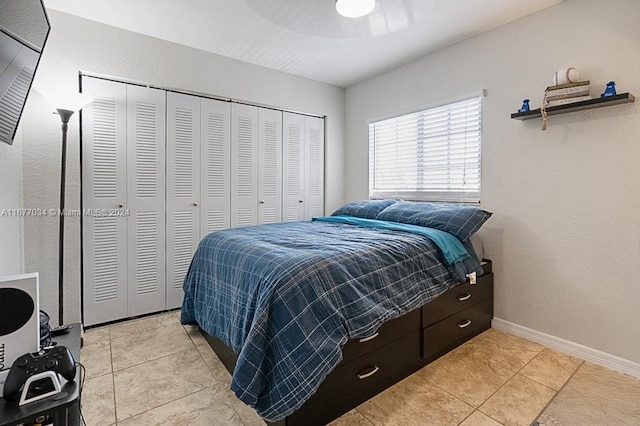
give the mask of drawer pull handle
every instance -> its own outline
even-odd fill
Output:
[[[368,372],[364,373],[358,373],[356,374],[359,380],[360,379],[365,379],[372,376],[373,375],[379,371],[379,367],[374,365],[372,370]],[[367,368],[372,368],[370,367],[369,367]]]
[[[471,325],[472,321],[467,319],[468,320],[464,320],[458,323],[457,326],[460,328],[465,328]]]
[[[359,343],[363,343],[374,339],[379,335],[379,332],[377,332],[372,335],[361,339],[359,339]]]
[[[457,296],[457,300],[461,302],[469,299],[473,296],[471,294],[465,293]]]

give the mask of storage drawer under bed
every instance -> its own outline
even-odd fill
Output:
[[[373,335],[360,339],[353,339],[348,341],[342,348],[343,359],[342,364],[345,364],[359,357],[388,344],[396,340],[413,332],[420,330],[421,314],[420,307],[411,312],[398,318],[389,321],[383,324]]]
[[[475,285],[468,282],[460,284],[444,293],[430,303],[422,307],[422,326],[427,327],[438,322],[455,313],[459,312],[488,298],[492,298],[493,292],[493,273],[487,273],[478,277]]]
[[[472,337],[491,327],[491,321],[493,317],[493,298],[488,298],[462,311],[448,317],[428,327],[423,329],[423,357],[426,362],[430,362],[443,355]]]
[[[337,413],[343,414],[397,382],[414,372],[422,366],[421,351],[421,339],[420,332],[416,331],[387,345],[383,346],[348,363],[340,364],[325,380],[320,386],[317,391],[304,405],[304,410],[299,410],[290,415],[287,419],[286,426],[301,425],[313,425],[324,424],[334,419]]]

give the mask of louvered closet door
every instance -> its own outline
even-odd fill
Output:
[[[200,162],[201,150],[200,146],[201,116],[200,97],[169,92],[167,96],[167,243],[166,251],[167,259],[167,308],[175,308],[181,306],[183,295],[182,285],[193,255],[200,239]]]
[[[258,107],[238,104],[232,104],[231,151],[231,227],[255,225],[257,220],[258,149],[257,137],[258,131]]]
[[[230,218],[230,132],[231,103],[207,99],[201,99],[201,162],[202,166],[201,187],[201,199],[200,238],[212,232],[229,228],[231,223]]]
[[[283,115],[283,157],[284,161],[283,170],[283,221],[297,221],[304,219],[304,170],[305,154],[304,150],[305,124],[305,118],[303,115],[285,112]]]
[[[124,212],[127,188],[126,149],[126,85],[99,79],[83,77],[83,92],[92,95],[95,101],[82,110],[82,195],[83,209],[88,212],[117,210]],[[83,217],[83,324],[87,326],[127,317],[127,216],[102,216],[94,214],[88,214]]]
[[[128,317],[163,310],[165,306],[165,226],[165,182],[166,140],[165,91],[144,87],[127,85],[127,161],[128,201],[126,206],[129,210],[128,223],[128,247],[127,251],[128,263]]]
[[[304,164],[305,168],[304,187],[304,219],[309,220],[313,217],[324,215],[324,118],[304,116],[305,128],[305,160]]]
[[[258,115],[259,122],[258,139],[258,224],[282,222],[282,111],[260,108]]]

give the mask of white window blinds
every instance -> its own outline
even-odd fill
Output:
[[[369,198],[395,198],[411,200],[461,202],[480,202],[481,162],[481,96],[468,99],[429,109],[375,122],[369,124],[370,171],[369,182]]]

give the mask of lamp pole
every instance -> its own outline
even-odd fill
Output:
[[[56,109],[62,121],[62,144],[61,167],[60,194],[59,227],[59,255],[58,278],[58,324],[63,326],[63,301],[64,289],[63,285],[64,277],[64,222],[65,216],[64,212],[65,206],[65,195],[66,165],[67,141],[68,122],[75,111],[64,109]]]

